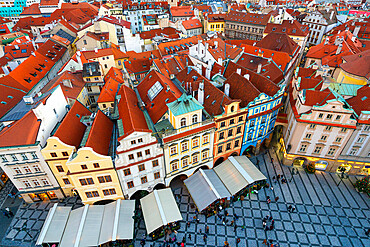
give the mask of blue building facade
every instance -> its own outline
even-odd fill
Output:
[[[15,0],[14,3],[15,4],[11,7],[1,7],[0,10],[0,16],[3,17],[14,17],[19,16],[22,12],[24,7],[26,7],[26,0]]]
[[[247,152],[253,152],[257,149],[259,150],[260,145],[267,139],[270,137],[274,129],[275,124],[277,116],[279,110],[282,105],[282,101],[285,88],[286,87],[282,85],[277,93],[272,97],[262,93],[254,101],[250,102],[248,106],[248,110],[243,139],[240,155]]]

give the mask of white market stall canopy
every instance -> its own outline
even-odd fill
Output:
[[[49,212],[36,244],[40,245],[44,243],[60,243],[58,247],[74,247],[97,246],[111,241],[122,240],[129,240],[133,239],[134,214],[135,208],[135,201],[131,200],[119,200],[106,205],[89,205],[73,210],[69,207],[63,207],[55,204]]]
[[[148,235],[155,230],[170,223],[182,220],[182,217],[172,192],[170,188],[165,188],[167,189],[155,190],[148,195],[140,199],[142,209],[145,223]]]
[[[232,156],[213,169],[224,184],[230,193],[230,194],[234,195],[247,186],[255,182],[265,180],[267,179],[252,162],[245,156]]]
[[[219,199],[230,197],[231,195],[227,189],[214,170],[203,170],[201,169],[185,180],[184,179],[184,183],[190,194],[199,211],[202,211],[214,202]]]

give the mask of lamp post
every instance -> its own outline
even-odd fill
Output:
[[[339,176],[340,178],[340,180],[337,185],[338,187],[339,185],[345,177],[344,177],[345,171],[346,173],[346,168],[342,166],[343,167],[339,167],[338,170],[340,173],[341,171],[341,175]],[[348,178],[348,174],[346,177],[347,178]]]

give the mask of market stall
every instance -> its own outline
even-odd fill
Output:
[[[141,199],[140,201],[145,223],[147,232],[153,239],[157,239],[161,237],[166,234],[166,233],[179,228],[179,224],[178,222],[182,220],[182,217],[172,192],[170,188],[165,188],[167,189],[156,190]]]
[[[226,201],[231,195],[223,183],[217,175],[214,170],[203,170],[201,169],[184,181],[184,183],[190,194],[194,202],[198,209],[198,211],[203,213],[207,216],[213,215],[219,206],[225,207]]]

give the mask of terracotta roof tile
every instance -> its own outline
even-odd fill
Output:
[[[343,57],[342,59],[347,62],[340,64],[341,69],[342,69],[348,73],[354,75],[362,77],[365,77],[368,81],[370,78],[370,50],[367,50],[360,53]]]
[[[151,39],[154,37],[158,36],[162,36],[172,38],[179,38],[179,33],[181,33],[181,32],[171,27],[164,27],[166,28],[152,29],[148,31],[144,31],[140,33],[140,37],[143,39]]]
[[[283,20],[282,24],[268,23],[266,26],[264,33],[269,33],[273,32],[280,33],[285,33],[288,35],[295,36],[299,36],[306,37],[309,33],[309,28],[307,25],[303,25],[296,20],[291,20],[293,21],[287,20]]]
[[[202,41],[204,40],[201,35],[197,35],[199,36],[194,36],[187,38],[174,41],[160,43],[158,46],[158,50],[159,50],[161,55],[163,56],[171,54],[177,54],[182,51],[188,51],[190,46],[197,44],[199,39],[200,40]]]
[[[294,56],[299,50],[300,46],[287,35],[288,34],[282,33],[277,33],[271,32],[261,40],[257,42],[256,46],[276,51],[287,52],[290,56]]]
[[[90,147],[97,153],[103,155],[108,155],[109,153],[110,144],[112,135],[113,127],[113,122],[100,110],[98,110],[90,131],[85,145],[86,147]]]
[[[368,86],[364,86],[357,90],[357,96],[347,99],[347,103],[352,106],[353,110],[355,111],[358,116],[360,116],[362,111],[370,111],[370,87]]]
[[[86,129],[86,125],[80,121],[83,116],[88,116],[92,113],[82,104],[78,101],[75,102],[61,123],[56,131],[53,136],[57,137],[64,143],[78,148],[81,142],[84,135]]]
[[[320,106],[326,103],[327,100],[335,99],[336,98],[331,91],[326,89],[327,90],[322,91],[312,90],[306,90],[305,96],[305,100],[304,105],[309,106]]]
[[[171,7],[170,12],[171,10],[171,15],[174,17],[185,17],[183,16],[189,17],[194,16],[194,12],[191,8],[191,6],[177,6],[175,7]]]
[[[130,88],[124,85],[122,85],[118,92],[121,97],[119,102],[118,107],[120,118],[122,122],[124,131],[123,135],[117,139],[120,140],[127,136],[135,131],[146,132],[150,132],[143,113],[138,105],[138,101],[135,91]]]
[[[231,11],[227,14],[226,19],[226,21],[233,22],[245,23],[249,24],[260,25],[266,26],[270,18],[270,15],[264,14],[247,13],[243,12],[235,11]]]
[[[188,19],[190,20],[186,20],[182,22],[183,27],[187,30],[199,28],[203,28],[202,23],[197,19]]]
[[[23,96],[25,96],[26,92],[19,89],[15,88],[15,85],[9,86],[3,84],[3,83],[6,79],[8,83],[9,85],[9,81],[7,79],[8,77],[1,77],[0,80],[0,118],[3,116],[17,104],[18,104],[18,102],[22,100]]]
[[[119,82],[112,78],[109,78],[105,83],[102,89],[101,90],[97,103],[112,102],[114,102],[115,96],[118,89],[119,83]]]
[[[226,17],[226,14],[218,13],[220,14],[208,14],[206,18],[207,18],[207,21],[211,23],[212,22],[224,22]]]

